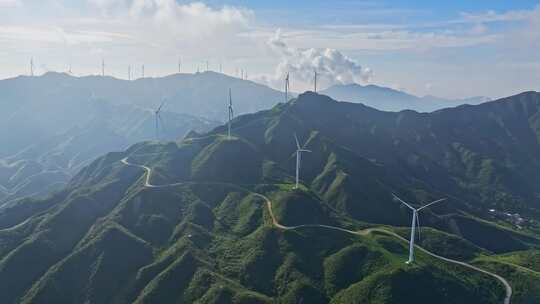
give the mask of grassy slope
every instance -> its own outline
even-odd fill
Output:
[[[276,216],[284,223],[290,225],[320,223],[351,227],[366,226],[360,220],[388,223],[407,224],[408,213],[390,200],[388,187],[400,188],[410,182],[389,175],[377,161],[358,156],[316,132],[303,132],[298,135],[318,147],[305,162],[312,165],[305,170],[302,190],[292,191],[289,185],[272,185],[275,180],[290,180],[291,156],[294,140],[281,132],[297,126],[302,131],[302,121],[279,113],[279,109],[268,114],[279,116],[263,121],[263,127],[249,129],[250,135],[258,138],[259,142],[236,138],[228,140],[218,136],[182,144],[138,144],[123,153],[112,153],[88,166],[70,184],[69,193],[41,205],[33,201],[22,201],[10,210],[22,220],[30,215],[30,220],[10,229],[0,230],[0,291],[6,303],[46,301],[62,302],[109,301],[117,303],[145,302],[210,303],[299,303],[354,303],[403,303],[404,298],[416,303],[431,303],[456,299],[463,303],[496,303],[501,300],[503,288],[493,278],[438,261],[423,254],[418,254],[418,263],[411,267],[404,264],[407,252],[406,244],[394,238],[378,234],[360,237],[318,228],[284,231],[271,227],[268,212],[263,200],[228,182],[265,193],[274,200]],[[473,229],[480,221],[467,221],[462,213],[452,214],[449,219],[430,212],[422,220],[428,225],[451,225],[477,233],[466,238],[475,240],[475,245],[458,237],[427,229],[422,243],[433,251],[452,257],[468,259],[487,254],[488,244],[476,242],[484,235],[494,240],[501,235],[506,237],[502,251],[530,246],[526,235],[516,236],[513,231],[494,225]],[[144,169],[121,165],[119,159],[130,155],[130,161],[156,168],[150,182],[157,184],[185,181],[189,183],[162,188],[143,188]],[[429,185],[418,183],[414,192],[405,192],[408,197],[427,199],[431,197]],[[516,296],[525,301],[536,295],[518,287]],[[421,282],[427,291],[421,294],[411,282]],[[511,257],[522,265],[527,258]],[[253,119],[248,124],[257,125],[259,120]],[[450,212],[442,207],[437,213]],[[101,285],[102,277],[107,277],[105,285]],[[62,286],[71,286],[68,293]],[[74,271],[75,265],[82,271]]]
[[[540,299],[540,271],[540,259],[539,261],[540,253],[536,250],[531,250],[500,255],[486,256],[482,256],[475,259],[474,263],[479,266],[494,272],[508,279],[513,288],[513,293],[512,303],[519,304],[530,304],[537,303]]]

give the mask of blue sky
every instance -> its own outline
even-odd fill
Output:
[[[204,69],[208,60],[211,69],[217,70],[221,63],[227,74],[236,75],[245,69],[249,79],[280,88],[284,73],[291,71],[295,90],[300,91],[309,88],[312,70],[320,71],[322,86],[351,82],[370,83],[398,88],[417,95],[434,95],[455,98],[479,95],[501,97],[527,90],[540,90],[540,1],[349,1],[345,0],[329,1],[246,1],[235,1],[115,0],[0,0],[0,79],[28,73],[29,59],[34,58],[37,72],[72,70],[75,75],[98,74],[102,57],[106,62],[107,74],[127,79],[127,68],[130,64],[136,78],[143,63],[149,76],[161,76],[176,72],[178,60],[182,61],[182,72],[189,72]]]

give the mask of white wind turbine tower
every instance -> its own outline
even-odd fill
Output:
[[[293,188],[297,189],[299,185],[300,166],[301,164],[301,153],[306,152],[313,152],[311,151],[306,149],[302,149],[302,147],[301,147],[297,137],[295,133],[294,136],[297,148],[296,153],[296,170],[295,187]]]
[[[159,131],[160,123],[162,128],[163,126],[163,122],[161,116],[161,110],[165,103],[165,100],[163,100],[161,104],[159,106],[155,111],[155,124],[156,140],[159,140]]]
[[[418,214],[421,210],[426,208],[432,205],[446,200],[446,198],[436,200],[429,203],[417,209],[413,207],[409,204],[404,201],[394,194],[392,194],[395,200],[399,201],[413,211],[413,214],[411,228],[411,232],[409,246],[409,260],[405,263],[409,264],[414,262],[414,250],[415,234],[415,230],[417,226],[419,230],[418,232],[420,236],[419,214]]]
[[[231,122],[234,117],[234,114],[232,102],[232,95],[230,87],[229,90],[229,97],[228,116],[228,139],[231,139]]]
[[[314,91],[316,94],[317,90],[317,77],[318,75],[316,70],[314,70]]]
[[[31,57],[30,62],[30,75],[33,76],[34,76],[34,66],[33,57]]]
[[[285,102],[288,102],[288,98],[289,86],[290,85],[289,80],[289,72],[287,72],[285,80]]]

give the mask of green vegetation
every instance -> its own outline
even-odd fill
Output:
[[[487,139],[497,138],[502,146],[513,149],[492,119],[481,109],[455,109],[422,115],[413,112],[383,113],[363,106],[337,103],[323,96],[307,93],[290,103],[281,104],[272,110],[235,119],[235,137],[227,139],[219,128],[202,138],[176,143],[140,143],[121,153],[109,153],[84,168],[63,191],[45,200],[19,200],[0,210],[0,293],[4,303],[378,303],[499,303],[504,295],[503,286],[494,278],[461,266],[445,262],[418,251],[416,264],[406,265],[408,245],[394,236],[380,232],[357,235],[315,225],[328,225],[355,230],[376,226],[386,228],[408,238],[410,212],[392,199],[391,193],[395,192],[414,205],[443,196],[451,199],[422,213],[420,245],[443,256],[475,263],[509,278],[515,289],[514,303],[533,303],[538,297],[538,249],[540,237],[525,224],[520,230],[506,218],[493,218],[485,209],[494,205],[498,208],[513,208],[536,219],[536,189],[516,186],[521,178],[516,170],[523,160],[515,157],[524,151],[512,151],[501,158]],[[302,158],[302,187],[293,190],[295,141],[289,132],[295,130],[313,152]],[[522,113],[509,105],[496,103],[488,108],[489,114],[501,107],[501,119],[508,119],[508,127]],[[271,199],[273,213],[281,224],[289,226],[306,225],[289,231],[274,227],[266,201],[258,193]],[[462,129],[458,124],[449,129],[449,117],[461,112],[463,122],[476,123],[474,130]],[[521,96],[516,103],[526,105],[533,113],[538,100],[529,96]],[[483,141],[469,139],[468,133],[476,133]],[[142,165],[152,168],[152,174],[148,176]],[[143,186],[147,177],[152,187]],[[131,165],[121,163],[126,157]],[[493,188],[496,198],[488,192]]]
[[[521,304],[530,304],[537,303],[540,298],[540,271],[540,254],[537,249],[500,255],[486,256],[481,256],[473,261],[476,265],[494,272],[506,278],[512,286],[514,294],[512,303]]]

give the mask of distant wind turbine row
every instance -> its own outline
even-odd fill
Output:
[[[107,76],[105,60],[102,56],[101,60],[100,65],[99,75],[103,76]],[[30,59],[30,76],[35,76],[36,68],[33,56]],[[247,80],[248,76],[246,69],[241,69],[240,76],[238,73],[238,68],[236,71],[236,76],[244,80]],[[133,76],[133,69],[131,65],[128,65],[127,70],[128,70],[127,75],[127,79],[130,80],[134,79]],[[181,58],[179,58],[177,68],[177,72],[180,73],[182,72],[182,63]],[[145,66],[143,63],[141,66],[141,77],[145,79]],[[210,71],[210,65],[209,61],[205,61],[206,69],[205,71]],[[67,73],[73,74],[72,69],[72,65],[69,63]],[[223,73],[223,64],[219,62],[219,73]],[[196,73],[200,73],[200,67],[197,65]]]

